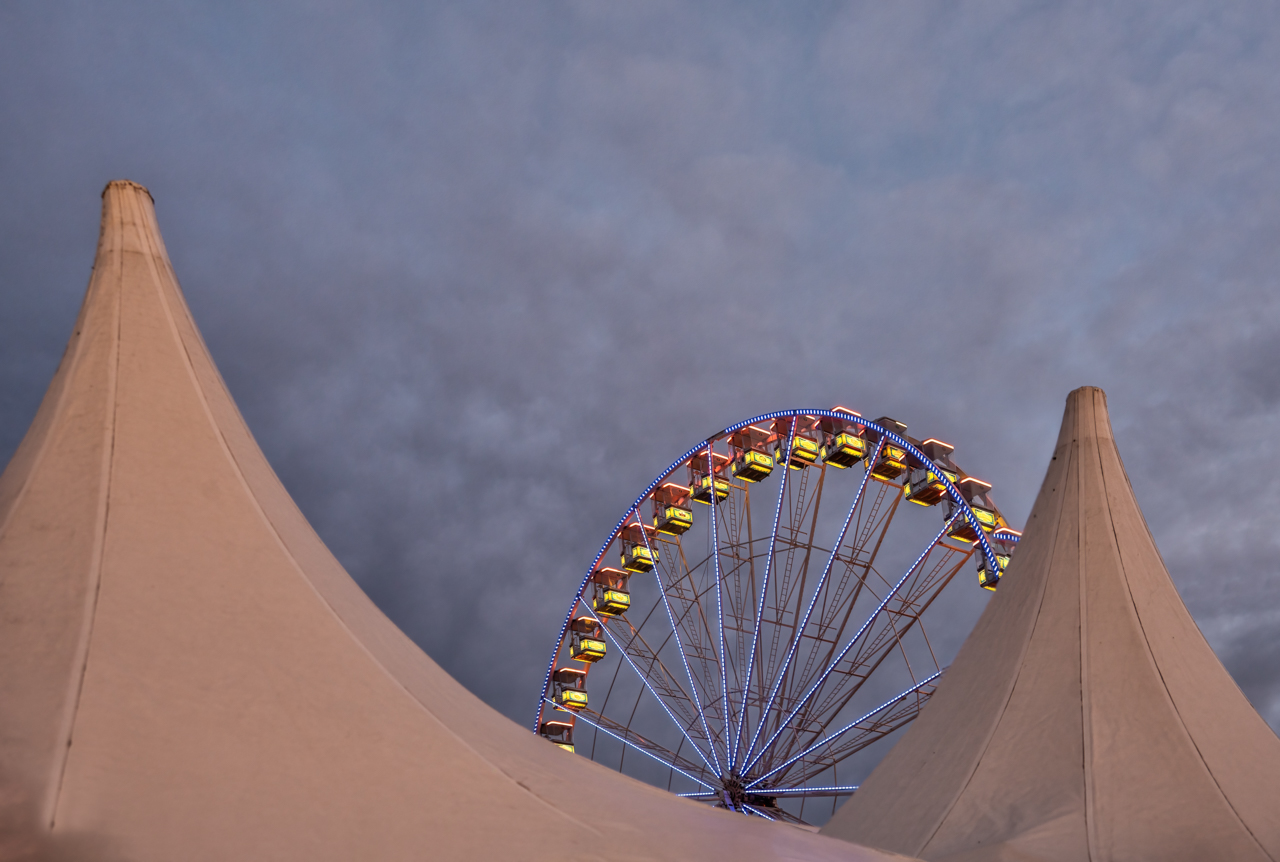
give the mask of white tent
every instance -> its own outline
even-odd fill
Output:
[[[1238,689],[1196,627],[1168,575],[1136,502],[1114,442],[1102,390],[1084,387],[1070,394],[1056,449],[1024,536],[999,589],[921,716],[822,832],[932,860],[1093,860],[1280,860],[1280,742]]]
[[[495,713],[450,678],[377,610],[322,544],[273,473],[243,422],[190,317],[161,240],[149,194],[139,185],[115,181],[105,190],[102,232],[90,285],[70,343],[31,428],[0,480],[0,859],[61,850],[78,858],[169,860],[649,859],[870,860],[888,857],[843,842],[682,800],[569,754]]]

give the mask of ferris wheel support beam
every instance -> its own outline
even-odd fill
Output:
[[[790,664],[813,609],[840,548],[843,543],[851,520],[861,500],[871,474],[869,469],[864,474],[858,489],[840,532],[838,540],[834,544],[825,568],[804,615],[804,620],[799,626],[786,655],[768,699],[760,714],[760,719],[743,760],[749,759],[777,695],[786,679]],[[872,457],[872,464],[878,458],[883,445],[882,437]],[[756,760],[752,759],[748,766],[753,765]],[[776,536],[776,522],[774,532]]]
[[[745,786],[747,790],[752,788],[821,747],[828,745],[848,731],[899,703],[932,683],[942,675],[943,671],[940,670],[926,679],[909,688],[842,728],[828,735],[777,767],[755,779]],[[779,792],[797,792],[790,789],[784,789]]]
[[[914,572],[920,566],[944,535],[954,519],[949,519],[944,526],[893,588],[885,597],[846,645],[802,697],[755,757],[747,765],[745,771],[749,770],[760,757],[773,743],[814,694],[819,690],[826,679],[848,652],[858,641]]]
[[[959,560],[947,570],[951,555],[963,552],[950,548],[948,552],[935,566],[931,573],[911,584],[904,595],[897,598],[898,607],[894,608],[892,603],[882,612],[888,619],[888,626],[877,633],[869,642],[865,640],[852,660],[862,671],[861,675],[864,681],[885,659],[895,643],[901,648],[902,640],[917,624],[927,609],[971,557],[972,551],[963,554]],[[820,701],[811,700],[799,720],[799,724],[806,726],[815,721],[818,725],[812,732],[815,737],[821,736],[832,721],[861,687],[861,681],[841,696],[839,684]],[[900,619],[904,624],[900,629],[894,619]],[[846,679],[855,675],[846,669]],[[810,717],[816,711],[816,717]]]

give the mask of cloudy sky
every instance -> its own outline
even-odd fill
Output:
[[[1087,383],[1107,389],[1122,456],[1173,577],[1201,627],[1256,706],[1280,728],[1280,169],[1280,7],[1268,2],[685,2],[364,2],[41,2],[0,4],[0,458],[7,460],[28,425],[67,339],[93,261],[102,185],[126,177],[151,188],[173,262],[209,345],[259,442],[318,531],[383,609],[449,671],[504,713],[527,724],[566,602],[609,528],[655,473],[695,442],[733,422],[767,410],[840,403],[955,443],[960,465],[989,479],[1009,520],[1021,524],[1043,476],[1068,390]],[[495,646],[463,650],[479,633]]]

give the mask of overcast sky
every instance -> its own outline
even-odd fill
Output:
[[[381,607],[451,673],[508,716],[530,722],[547,656],[573,591],[607,531],[656,472],[698,440],[756,412],[840,403],[955,443],[960,466],[995,483],[994,496],[1016,526],[1026,517],[1050,456],[1067,391],[1085,383],[1106,388],[1122,457],[1175,581],[1208,639],[1272,726],[1280,726],[1280,169],[1280,6],[1269,2],[648,2],[43,2],[0,3],[0,459],[7,460],[31,419],[69,335],[93,260],[103,184],[124,177],[149,186],[180,282],[217,362],[266,454],[324,539]]]

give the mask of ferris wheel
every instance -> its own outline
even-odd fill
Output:
[[[939,440],[908,437],[905,425],[885,416],[872,422],[849,408],[771,412],[736,424],[692,447],[652,481],[611,531],[572,597],[550,660],[539,700],[535,731],[559,746],[680,794],[749,815],[800,823],[823,812],[813,807],[857,790],[839,779],[840,763],[909,723],[932,694],[943,672],[925,624],[946,615],[935,599],[972,560],[980,586],[994,591],[1019,537],[989,498],[990,484],[965,473],[952,460],[953,447]]]

